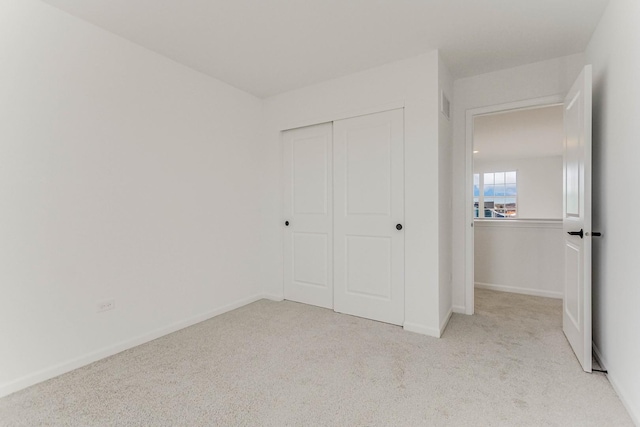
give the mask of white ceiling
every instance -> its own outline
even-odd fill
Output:
[[[587,43],[609,0],[42,0],[48,3],[179,62],[258,96],[265,97],[433,50],[438,47],[455,77],[464,77],[584,51]]]
[[[557,106],[520,110],[477,117],[474,121],[474,131],[473,135],[474,151],[479,151],[473,155],[475,160],[484,160],[524,158],[554,156],[561,156],[563,152],[564,133],[563,128],[563,105]]]

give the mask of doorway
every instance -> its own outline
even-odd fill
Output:
[[[563,285],[563,331],[578,361],[586,372],[592,372],[592,356],[591,255],[592,237],[600,237],[601,233],[591,231],[591,191],[592,179],[591,175],[592,121],[592,65],[586,65],[580,73],[565,97],[553,97],[536,99],[498,106],[487,107],[467,111],[466,120],[466,179],[467,187],[465,195],[469,205],[465,212],[465,217],[469,225],[465,232],[465,299],[467,314],[474,314],[474,211],[472,202],[473,198],[473,137],[475,119],[480,116],[500,112],[562,103],[564,136],[563,151],[563,193],[562,230],[564,265]],[[482,212],[485,207],[479,205]]]
[[[562,225],[563,161],[564,129],[563,122],[563,104],[504,111],[474,117],[473,145],[474,283],[474,288],[562,299],[564,266]]]
[[[477,220],[483,217],[483,230],[489,234],[496,228],[504,229],[512,225],[522,218],[522,204],[518,196],[518,168],[522,169],[522,164],[511,163],[510,167],[504,163],[499,165],[500,160],[495,160],[492,166],[490,159],[486,159],[482,172],[475,169],[474,157],[478,157],[479,161],[483,157],[481,151],[485,150],[485,155],[490,153],[489,146],[474,148],[474,139],[476,120],[483,126],[486,122],[499,121],[500,115],[516,114],[530,110],[540,110],[560,105],[564,101],[561,95],[522,101],[468,110],[466,116],[466,188],[465,198],[467,202],[465,218],[468,225],[465,232],[465,297],[466,315],[475,313],[476,256],[475,237]],[[504,139],[500,148],[493,147],[494,151],[507,153],[509,148],[508,138]],[[498,284],[504,287],[498,290],[517,291],[518,286]],[[544,218],[531,218],[539,220],[535,223],[529,222],[529,226],[545,224]],[[515,186],[515,194],[507,194],[507,184],[511,187]],[[508,277],[509,266],[500,275]],[[491,189],[485,198],[484,185]],[[507,246],[498,246],[496,251],[504,251]],[[493,283],[481,282],[485,285],[497,285]],[[500,191],[500,196],[496,196],[495,190]],[[518,206],[521,210],[519,217]],[[477,195],[474,194],[477,186]]]

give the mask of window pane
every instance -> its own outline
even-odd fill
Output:
[[[492,173],[485,173],[484,176],[484,185],[493,185],[494,183],[494,174]]]
[[[480,180],[480,174],[474,174],[474,217],[487,218],[503,218],[516,217],[517,211],[517,171],[508,171],[506,172],[488,172],[483,174],[483,180]],[[480,195],[484,195],[484,202],[483,206],[480,205]]]
[[[492,198],[485,198],[484,201],[484,217],[486,218],[490,218],[494,217],[494,199]]]
[[[480,183],[479,174],[474,174],[473,177],[473,193],[474,197],[478,197],[480,193]]]

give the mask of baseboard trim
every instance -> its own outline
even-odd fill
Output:
[[[257,294],[252,296],[238,300],[224,306],[154,330],[144,334],[115,344],[52,366],[0,385],[0,398],[36,384],[53,378],[113,355],[177,331],[257,301],[266,297],[262,294]]]
[[[536,296],[559,299],[563,299],[563,294],[560,292],[541,290],[529,288],[522,288],[503,285],[490,284],[481,282],[475,282],[475,288],[485,289],[503,292],[513,293],[527,295]]]
[[[463,306],[457,305],[453,305],[452,309],[453,313],[464,314],[466,314],[466,308]]]
[[[280,301],[284,301],[284,297],[283,295],[269,294],[264,294],[261,296],[265,299],[269,299],[268,300],[280,302]]]
[[[625,408],[629,414],[633,422],[636,426],[640,426],[640,407],[633,407],[630,400],[626,396],[626,394],[620,386],[616,376],[609,370],[609,366],[599,349],[593,341],[592,346],[594,354],[599,364],[604,370],[608,371],[607,378]]]
[[[617,380],[615,375],[612,375],[611,371],[608,371],[607,377],[609,381],[620,400],[627,411],[632,421],[636,426],[640,426],[640,408],[632,406],[631,402]]]
[[[404,330],[411,332],[417,333],[437,338],[440,338],[440,330],[436,328],[427,327],[423,325],[407,322],[406,321],[403,325]]]
[[[453,313],[453,308],[450,308],[446,316],[443,320],[440,325],[439,337],[441,337],[443,334],[450,320]]]

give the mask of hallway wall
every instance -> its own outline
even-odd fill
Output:
[[[638,330],[640,323],[640,266],[637,245],[640,240],[640,229],[633,224],[633,216],[640,211],[640,200],[637,196],[638,164],[640,157],[640,85],[637,80],[640,67],[640,27],[638,23],[640,4],[637,0],[612,0],[591,40],[586,53],[588,62],[593,64],[594,89],[593,94],[593,169],[594,173],[593,222],[594,230],[603,232],[602,239],[594,239],[593,292],[593,335],[594,343],[609,374],[609,378],[637,424],[640,425],[640,340]]]

